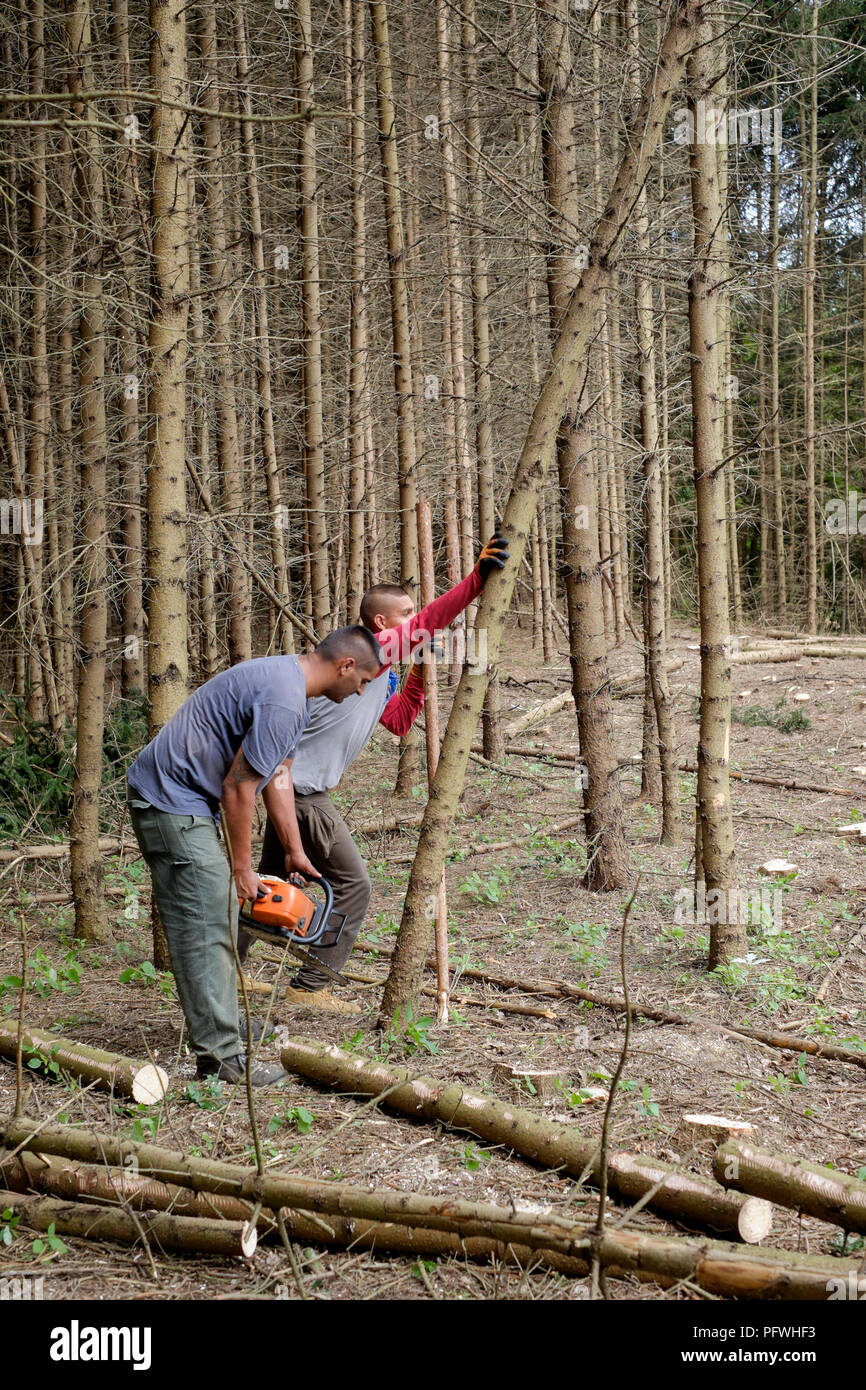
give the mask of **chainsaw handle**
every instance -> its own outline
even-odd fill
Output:
[[[324,910],[321,915],[321,923],[326,924],[333,908],[334,900],[333,890],[328,880],[323,877],[315,877],[306,873],[302,870],[293,870],[292,873],[304,879],[306,883],[320,886],[324,892],[325,896]],[[288,880],[291,882],[291,875]]]

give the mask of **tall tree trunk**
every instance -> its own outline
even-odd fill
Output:
[[[365,6],[358,0],[344,0],[346,63],[346,107],[353,112],[350,134],[350,156],[352,203],[352,275],[350,313],[350,351],[348,412],[349,483],[348,487],[349,539],[347,570],[347,614],[350,622],[356,622],[364,589],[365,479],[365,413],[368,408],[367,289],[366,277],[365,114]]]
[[[488,302],[488,273],[483,227],[485,214],[480,156],[482,139],[479,111],[476,10],[476,0],[465,0],[461,29],[466,103],[465,125],[467,174],[470,215],[469,242],[470,253],[473,337],[475,436],[477,464],[478,534],[482,544],[492,536],[496,527],[493,448],[491,417],[490,332]],[[500,713],[500,689],[497,671],[493,670],[485,700],[482,721],[484,756],[491,761],[501,761],[504,750]]]
[[[311,573],[313,626],[323,636],[331,626],[328,544],[329,539],[325,503],[324,423],[320,284],[320,260],[317,185],[317,158],[315,122],[307,117],[313,106],[313,48],[310,0],[297,0],[296,7],[299,35],[295,56],[298,111],[306,117],[300,122],[299,197],[299,223],[301,242],[302,276],[301,302],[303,331],[302,335],[304,447],[308,533]]]
[[[733,824],[729,777],[731,710],[730,624],[728,604],[726,524],[726,470],[723,464],[722,381],[724,350],[720,327],[720,283],[725,264],[724,227],[717,149],[698,117],[711,102],[719,78],[720,60],[711,22],[705,19],[698,25],[697,44],[688,58],[689,106],[693,127],[689,150],[694,237],[694,263],[689,283],[689,318],[693,427],[693,458],[697,513],[697,545],[701,640],[701,698],[697,791],[701,860],[707,895],[719,892],[717,918],[710,926],[710,968],[746,950],[745,928],[730,920],[728,891],[735,881]]]
[[[770,311],[770,441],[772,464],[773,523],[776,615],[779,621],[784,622],[787,608],[787,591],[781,446],[779,278],[778,258],[779,242],[780,168],[778,144],[774,139],[771,148],[768,273],[771,300]],[[778,82],[774,69],[773,88],[773,106],[778,107]]]
[[[29,321],[30,393],[26,470],[28,507],[43,511],[45,500],[46,449],[50,416],[47,345],[46,134],[44,127],[36,122],[30,129],[29,252],[32,281]],[[26,26],[30,91],[35,96],[45,90],[44,0],[34,0],[21,10]],[[44,719],[47,685],[52,683],[52,671],[43,669],[39,651],[29,642],[28,671],[28,713],[36,720]],[[32,527],[27,547],[30,551],[29,604],[30,613],[44,611],[44,586],[43,527]],[[42,113],[37,105],[31,113],[35,119]],[[46,655],[51,660],[50,643]]]
[[[464,575],[471,570],[474,558],[474,537],[472,491],[472,466],[468,434],[465,363],[464,302],[466,291],[460,230],[457,184],[457,160],[452,112],[451,50],[452,38],[447,0],[437,0],[436,9],[440,135],[445,215],[445,237],[450,329],[448,347],[451,405],[453,411],[461,565]]]
[[[679,843],[679,794],[676,737],[666,672],[666,660],[662,501],[660,439],[657,396],[653,293],[648,271],[650,256],[650,233],[647,191],[641,190],[634,211],[635,240],[638,260],[635,275],[641,438],[643,453],[643,555],[644,633],[647,669],[647,697],[657,733],[663,809],[662,844]],[[628,57],[630,96],[636,107],[640,99],[640,35],[637,0],[624,0],[622,12],[623,36]]]
[[[239,87],[239,105],[244,118],[241,127],[248,196],[250,246],[253,258],[257,333],[256,385],[269,513],[268,533],[274,586],[282,598],[289,599],[284,537],[284,516],[276,448],[272,396],[272,369],[263,237],[255,138],[251,115],[252,108],[244,4],[239,0],[234,11]],[[315,225],[315,127],[313,121],[301,121],[302,167],[301,213],[304,265],[304,291],[302,306],[305,349],[307,344],[309,316],[318,319],[318,240]],[[313,532],[314,623],[324,631],[328,624],[328,595],[326,529],[323,508],[309,499]],[[296,7],[301,42],[296,49],[300,109],[305,110],[312,104],[312,42],[309,17],[309,0],[298,0]],[[280,651],[294,651],[293,628],[282,609],[277,616]],[[316,257],[315,304],[307,306],[307,257]],[[312,229],[308,238],[307,166],[312,151]],[[317,436],[321,448],[322,430],[320,420]],[[309,413],[305,411],[305,425],[310,429]],[[324,582],[324,600],[317,585]]]
[[[245,510],[234,363],[229,345],[235,332],[234,307],[236,296],[227,244],[222,123],[217,115],[225,83],[221,82],[215,7],[205,3],[198,8],[198,39],[203,82],[200,103],[210,113],[202,119],[205,170],[204,185],[204,221],[209,238],[209,253],[202,261],[202,281],[209,291],[212,348],[214,360],[215,433],[217,472],[222,484],[222,512],[235,540],[226,557],[228,657],[232,665],[252,656],[251,603],[248,577],[238,553],[246,550],[241,518]]]
[[[120,369],[123,385],[121,403],[123,422],[121,433],[122,555],[122,653],[121,686],[124,696],[145,690],[143,585],[142,486],[139,446],[139,396],[140,376],[135,318],[136,266],[134,251],[139,232],[134,194],[138,180],[134,99],[129,97],[119,105],[125,137],[121,144],[118,204],[119,226],[118,251],[124,274],[118,326]],[[129,43],[128,0],[112,0],[112,34],[121,87],[128,92],[133,90]]]
[[[148,406],[147,490],[148,523],[148,734],[153,738],[187,697],[188,649],[185,457],[187,332],[189,296],[189,247],[190,161],[188,116],[179,106],[188,102],[186,8],[180,0],[150,0],[151,51],[150,74],[152,89],[162,99],[153,110],[151,215],[153,228],[153,263],[149,341],[150,391]],[[154,918],[154,963],[165,969],[170,959],[161,926]]]
[[[406,270],[406,255],[390,45],[385,0],[370,0],[370,8],[376,75],[378,124],[388,252],[397,430],[400,524],[400,552],[401,582],[415,595],[418,582],[416,507],[416,458],[413,379]]]
[[[815,448],[815,346],[816,230],[818,113],[817,104],[817,43],[819,0],[812,0],[810,48],[810,82],[808,172],[804,171],[803,219],[804,223],[803,251],[804,261],[803,324],[803,383],[805,468],[806,540],[805,562],[807,587],[806,604],[806,632],[817,633],[817,556]]]
[[[108,933],[103,886],[103,863],[98,841],[103,761],[103,738],[106,674],[107,600],[106,587],[106,469],[107,439],[105,401],[105,313],[102,272],[103,236],[103,177],[101,139],[95,124],[84,128],[76,152],[76,194],[80,223],[88,228],[81,242],[82,298],[80,337],[81,436],[80,441],[84,552],[80,563],[82,583],[76,735],[76,765],[70,831],[70,865],[76,916],[76,934],[87,940],[106,940]],[[89,0],[74,0],[67,13],[70,56],[70,90],[75,94],[93,90],[92,39]],[[89,118],[86,101],[75,102],[75,115],[84,122]]]
[[[561,424],[557,448],[573,686],[581,751],[589,774],[584,800],[588,863],[586,885],[604,892],[624,887],[629,871],[613,734],[603,610],[601,566],[598,545],[598,449],[590,431],[583,398],[587,373],[579,372]],[[578,235],[577,180],[573,105],[567,89],[570,69],[567,0],[543,0],[538,6],[539,82],[545,97],[541,136],[546,189],[554,240],[547,257],[551,329],[554,341],[573,291],[580,280],[575,244]]]

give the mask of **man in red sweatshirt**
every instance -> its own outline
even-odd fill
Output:
[[[424,695],[419,659],[438,631],[442,631],[476,599],[493,568],[502,568],[508,556],[507,540],[497,534],[483,549],[473,570],[463,581],[416,614],[411,597],[400,585],[379,584],[364,593],[359,620],[377,638],[382,654],[382,668],[359,696],[337,705],[326,699],[313,700],[311,716],[298,744],[290,770],[294,793],[294,809],[305,853],[314,867],[327,878],[334,890],[334,910],[346,914],[344,929],[336,946],[312,948],[310,953],[334,970],[340,970],[349,957],[367,909],[371,888],[366,866],[329,794],[368,742],[379,722],[400,738],[408,732],[423,707]],[[286,990],[286,1000],[341,1013],[358,1013],[357,1007],[333,994],[325,974],[305,963]],[[286,860],[291,828],[287,805],[285,814],[271,797],[259,872],[283,877],[291,867]],[[396,693],[397,678],[390,668],[395,662],[414,661],[402,692]],[[241,929],[238,944],[242,960],[252,939]]]

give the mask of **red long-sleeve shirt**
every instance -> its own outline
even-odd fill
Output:
[[[396,660],[407,661],[420,644],[450,624],[480,594],[482,583],[477,571],[473,570],[465,579],[397,627],[380,632],[377,637],[383,652],[383,671]],[[380,721],[390,732],[401,737],[408,732],[424,705],[423,676],[417,664],[412,667],[403,690],[393,695],[384,708]]]
[[[419,666],[413,666],[402,691],[396,692],[386,704],[379,722],[394,735],[402,737],[407,733],[414,723],[424,705],[423,678]]]
[[[469,576],[398,626],[378,633],[377,638],[383,653],[383,668],[399,661],[408,661],[420,644],[432,637],[434,633],[447,627],[480,593],[483,586],[478,572],[474,568]]]

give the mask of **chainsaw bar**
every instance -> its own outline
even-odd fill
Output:
[[[338,972],[292,942],[286,942],[284,948],[299,960],[324,973],[330,978],[342,984],[351,984],[346,976]]]

